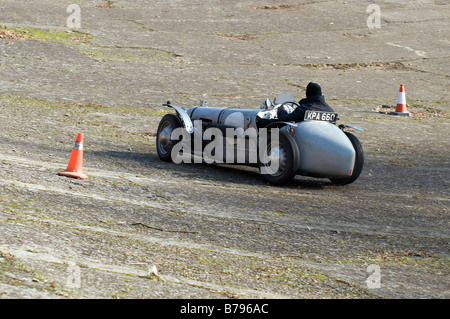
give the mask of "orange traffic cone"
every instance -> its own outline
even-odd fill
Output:
[[[82,179],[86,179],[89,177],[82,173],[83,157],[83,133],[78,133],[75,143],[75,145],[72,151],[67,168],[65,171],[57,173],[58,175],[76,178]]]
[[[396,108],[395,112],[391,112],[388,114],[397,115],[410,115],[410,112],[407,111],[406,98],[404,86],[405,85],[401,84],[398,95]]]

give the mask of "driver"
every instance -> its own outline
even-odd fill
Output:
[[[304,121],[305,111],[310,110],[314,111],[335,112],[325,101],[320,85],[316,83],[311,82],[307,85],[306,92],[306,98],[299,101],[299,105],[292,113],[288,114],[284,107],[282,106],[277,109],[278,115],[278,119],[282,121],[289,122],[299,122]]]

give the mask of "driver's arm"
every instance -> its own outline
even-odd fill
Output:
[[[277,111],[278,112],[277,114],[278,120],[288,122],[295,121],[293,122],[298,122],[303,121],[305,113],[304,109],[301,107],[297,107],[292,113],[288,114],[284,107],[280,107]]]

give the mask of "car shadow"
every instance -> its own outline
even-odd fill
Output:
[[[297,176],[288,184],[281,186],[274,185],[267,182],[256,167],[234,164],[219,164],[197,163],[196,162],[175,164],[175,163],[161,161],[157,155],[153,153],[144,153],[129,151],[93,151],[87,152],[86,156],[93,157],[111,158],[114,162],[119,162],[122,167],[130,167],[143,166],[149,169],[155,169],[159,170],[170,171],[174,174],[186,178],[199,179],[207,181],[228,182],[232,183],[259,186],[267,186],[277,188],[296,188],[316,190],[333,184],[327,179],[319,179],[301,176]]]

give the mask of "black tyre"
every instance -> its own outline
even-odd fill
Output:
[[[158,127],[157,131],[156,140],[156,145],[158,157],[162,160],[168,162],[172,162],[172,158],[171,154],[173,147],[181,140],[172,140],[172,132],[177,128],[183,127],[180,119],[176,115],[172,114],[166,114],[161,120]]]
[[[299,166],[300,153],[297,145],[293,137],[284,131],[279,131],[279,137],[278,141],[270,139],[270,133],[265,141],[260,141],[260,145],[265,148],[261,153],[260,164],[260,171],[261,173],[267,181],[275,185],[283,185],[291,181],[295,175]]]
[[[355,162],[351,176],[346,178],[330,178],[331,182],[335,184],[342,185],[350,184],[351,183],[355,181],[360,175],[362,171],[364,163],[364,154],[362,146],[357,137],[351,133],[347,132],[344,132],[347,136],[351,142],[355,150],[356,154]]]

